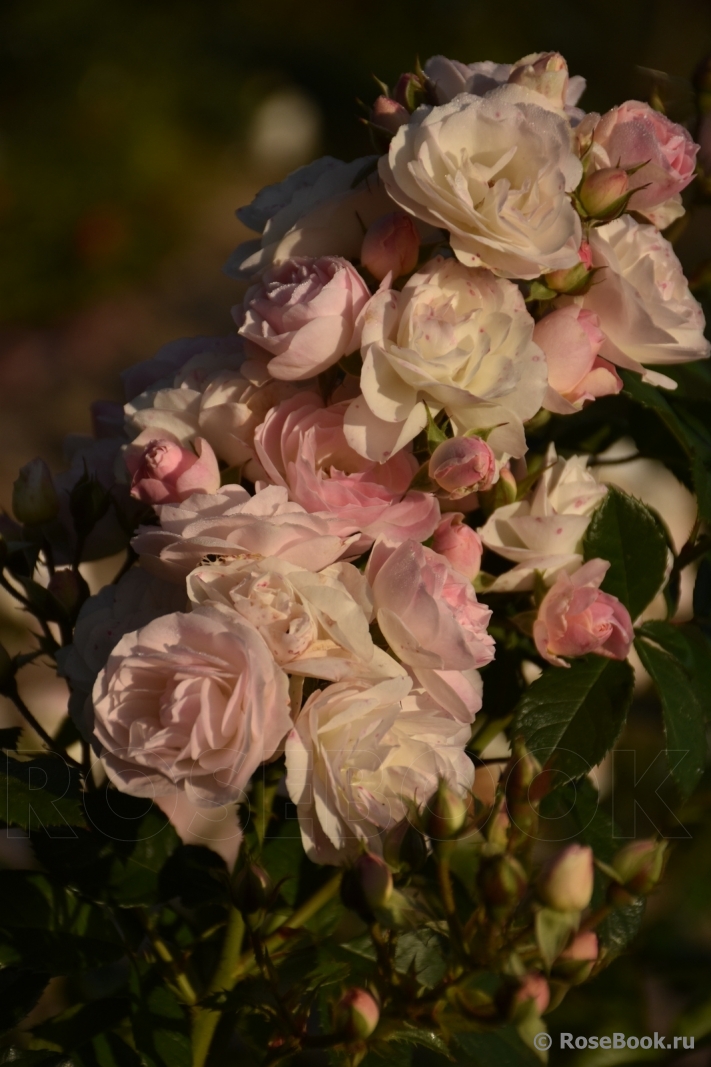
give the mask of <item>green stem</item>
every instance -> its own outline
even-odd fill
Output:
[[[272,952],[289,939],[291,932],[303,926],[327,903],[336,895],[340,886],[341,878],[340,870],[336,875],[290,916],[287,922],[265,940],[264,945],[268,952]],[[249,951],[240,958],[232,975],[233,984],[240,980],[256,967],[256,959],[253,951]]]
[[[244,932],[244,921],[240,912],[231,906],[227,924],[225,938],[219,963],[208,989],[208,994],[223,991],[229,992],[235,984],[233,973],[241,948]],[[221,1017],[222,1012],[218,1009],[197,1006],[194,1013],[192,1031],[193,1067],[201,1067],[205,1064],[216,1029]]]
[[[253,785],[251,809],[253,825],[261,849],[270,820],[278,782],[267,783],[262,779],[257,779]]]

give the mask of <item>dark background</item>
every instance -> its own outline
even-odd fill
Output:
[[[654,79],[640,67],[666,72],[661,84],[673,117],[683,120],[691,114],[690,76],[711,49],[710,0],[600,0],[560,3],[514,0],[298,0],[202,0],[5,0],[0,10],[0,502],[7,506],[17,467],[39,453],[59,467],[64,433],[89,430],[88,403],[96,397],[119,397],[118,369],[150,354],[161,344],[186,333],[228,333],[240,287],[220,273],[221,264],[245,232],[232,215],[262,184],[325,152],[349,159],[370,150],[355,98],[371,102],[377,92],[371,73],[392,84],[400,72],[438,52],[466,62],[483,59],[511,62],[534,50],[559,50],[590,85],[582,102],[587,110],[603,110],[629,97],[648,99]],[[703,791],[683,817],[692,837],[678,846],[668,887],[652,903],[649,921],[636,949],[593,984],[573,994],[552,1021],[576,1033],[662,1033],[683,1006],[711,1003],[711,837],[706,829],[708,797]],[[628,734],[629,748],[659,747],[642,704]],[[711,1006],[695,1032],[711,1027]],[[701,1050],[693,1062],[708,1063],[708,1050]],[[590,1067],[602,1059],[580,1057]]]

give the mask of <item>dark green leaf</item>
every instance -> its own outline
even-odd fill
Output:
[[[127,1015],[130,1007],[127,998],[106,998],[83,1004],[75,1004],[50,1020],[34,1028],[33,1034],[56,1047],[61,1051],[71,1052],[104,1031],[114,1029]]]
[[[617,955],[624,950],[627,946],[636,936],[640,928],[647,900],[639,898],[629,904],[616,909],[597,926],[596,930],[602,945],[608,950],[611,955]]]
[[[583,541],[585,559],[601,558],[611,563],[602,585],[603,590],[617,597],[628,609],[635,620],[660,590],[664,581],[667,558],[667,547],[664,533],[657,519],[644,504],[611,485],[604,499],[593,515]]]
[[[81,1047],[73,1052],[72,1057],[73,1063],[80,1067],[140,1067],[141,1060],[137,1052],[124,1041],[118,1034],[111,1032],[105,1032],[95,1036],[90,1044]]]
[[[59,755],[48,753],[31,760],[18,760],[8,755],[0,757],[0,819],[7,823],[28,830],[50,827],[62,828],[62,836],[75,836],[70,827],[85,825],[79,797],[79,782],[77,776]]]
[[[524,1044],[514,1027],[507,1026],[490,1033],[464,1033],[455,1035],[457,1042],[470,1058],[469,1063],[475,1064],[479,1067],[540,1067],[540,1061],[532,1051]]]
[[[640,637],[634,643],[642,663],[653,679],[662,704],[668,754],[671,774],[683,798],[689,796],[702,777],[706,756],[706,737],[704,709],[697,696],[691,676],[681,660],[650,640]]]
[[[395,966],[397,971],[414,975],[419,983],[426,988],[433,988],[442,978],[446,969],[445,948],[440,935],[431,930],[425,928],[399,935],[395,957]]]
[[[0,1033],[7,1031],[18,1024],[37,1003],[49,980],[49,975],[41,972],[34,972],[15,967],[7,967],[0,970]]]
[[[694,618],[706,633],[711,637],[711,559],[707,555],[701,559],[695,581],[693,597]]]
[[[593,655],[573,661],[568,669],[549,668],[529,688],[518,705],[513,731],[522,735],[527,747],[540,762],[556,769],[571,778],[577,778],[589,772],[613,746],[621,731],[632,698],[634,675],[630,664]]]
[[[223,858],[209,848],[202,846],[179,845],[172,854],[161,871],[159,882],[161,898],[165,900],[178,897],[189,907],[220,899],[227,900],[229,891],[229,874]]]
[[[192,1059],[188,1018],[185,1010],[165,983],[159,971],[142,966],[133,971],[131,979],[132,1003],[131,1009],[136,1046],[146,1067],[191,1067]]]
[[[281,883],[280,891],[283,898],[292,907],[295,903],[298,890],[300,869],[304,856],[298,824],[291,820],[285,820],[279,828],[278,835],[266,839],[262,854],[262,862],[274,884]]]

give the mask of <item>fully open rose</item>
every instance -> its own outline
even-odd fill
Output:
[[[257,766],[275,755],[291,726],[287,676],[277,665],[259,633],[228,610],[212,603],[188,613],[169,614],[120,639],[94,686],[95,733],[107,774],[123,790],[147,798],[185,790],[189,798],[207,804],[219,804],[241,798]]]

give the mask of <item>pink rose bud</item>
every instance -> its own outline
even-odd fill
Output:
[[[494,454],[488,444],[477,436],[451,438],[442,442],[437,446],[429,461],[429,476],[454,499],[465,496],[474,491],[484,491],[492,485],[496,474],[496,466]]]
[[[90,593],[89,587],[82,575],[71,567],[57,569],[48,582],[47,589],[63,607],[71,619],[74,619],[84,601],[89,597]]]
[[[479,535],[470,527],[463,522],[464,514],[457,512],[450,512],[443,517],[435,531],[432,543],[433,550],[447,559],[453,568],[470,580],[479,573],[483,548]]]
[[[629,178],[629,188],[636,190],[629,203],[631,209],[646,213],[682,191],[694,178],[697,147],[688,131],[645,103],[629,101],[606,113],[595,126],[592,152],[595,158],[610,167],[628,170],[639,167]]]
[[[533,637],[539,653],[551,664],[564,667],[569,666],[560,656],[572,658],[592,653],[620,660],[626,659],[634,637],[634,633],[629,613],[616,597],[603,592],[599,588],[610,564],[602,559],[592,559],[571,575],[563,572],[541,602],[533,629]]]
[[[619,876],[626,890],[635,895],[647,895],[655,888],[663,872],[667,842],[646,839],[633,842],[619,850],[612,861],[612,866]]]
[[[481,893],[489,912],[494,919],[500,919],[511,913],[523,898],[528,886],[526,873],[519,861],[514,857],[504,853],[482,861],[478,875],[478,882]]]
[[[569,82],[567,63],[561,54],[554,52],[528,56],[518,62],[513,68],[509,76],[509,84],[517,84],[539,93],[547,98],[556,106],[562,109],[565,104],[566,90]]]
[[[31,525],[49,522],[56,517],[59,511],[59,500],[50,471],[44,460],[36,458],[20,468],[19,474],[13,485],[12,503],[13,513],[19,522]]]
[[[550,992],[547,980],[539,972],[532,972],[523,977],[514,997],[514,1004],[518,1006],[532,1001],[535,1005],[538,1014],[541,1015],[546,1009],[550,1001]]]
[[[576,935],[568,947],[563,951],[555,962],[554,967],[555,976],[572,985],[577,985],[587,980],[592,972],[594,964],[598,957],[599,949],[598,939],[594,931],[585,931]]]
[[[411,72],[407,72],[400,75],[393,91],[393,98],[410,111],[413,111],[421,100],[423,93],[423,86],[421,78],[417,75]]]
[[[561,911],[582,911],[589,905],[593,890],[593,880],[594,868],[592,851],[589,847],[573,844],[554,857],[545,867],[538,880],[538,892],[543,903],[552,908]]]
[[[394,135],[401,126],[407,124],[410,119],[410,113],[403,105],[388,97],[381,95],[374,102],[370,116],[370,121],[390,133]]]
[[[624,205],[624,198],[630,187],[630,182],[626,171],[620,168],[608,167],[593,172],[587,175],[583,182],[579,192],[579,200],[588,216],[593,218],[604,219],[611,218],[620,212]]]
[[[217,460],[211,446],[202,438],[195,438],[196,452],[184,447],[174,438],[166,436],[149,440],[140,452],[132,445],[125,454],[126,465],[132,475],[131,496],[149,504],[179,503],[195,493],[214,493],[220,488],[220,474]]]
[[[533,339],[545,353],[548,370],[548,388],[543,404],[546,409],[563,414],[568,414],[599,397],[619,393],[623,384],[613,365],[598,355],[605,339],[596,314],[573,304],[547,314],[534,328]]]
[[[588,271],[592,268],[593,264],[591,247],[588,241],[582,240],[579,251],[580,260]]]
[[[361,252],[361,263],[376,279],[381,280],[391,271],[394,279],[411,272],[417,264],[420,242],[417,230],[412,218],[403,212],[393,212],[378,219],[370,226],[364,237]]]
[[[506,504],[515,502],[517,498],[518,488],[516,480],[509,466],[507,465],[501,468],[499,475],[499,483],[497,487],[500,491]]]
[[[337,1003],[334,1010],[334,1027],[337,1033],[343,1035],[345,1039],[353,1041],[367,1039],[375,1030],[379,1020],[380,1013],[378,1005],[372,995],[362,988],[355,987],[345,992]]]
[[[592,253],[588,241],[582,241],[579,250],[580,262],[572,267],[551,272],[543,276],[543,281],[548,288],[556,292],[564,294],[575,294],[585,288],[590,280],[590,272],[592,268]]]
[[[388,903],[393,891],[393,882],[392,875],[387,864],[378,856],[368,853],[363,853],[355,862],[353,870],[360,886],[364,900],[371,910],[384,907]]]
[[[441,780],[436,792],[426,805],[424,813],[425,832],[433,841],[444,840],[453,837],[461,830],[466,820],[467,812],[467,805],[462,796],[452,790],[445,781]]]
[[[267,905],[272,889],[271,879],[266,871],[255,863],[247,862],[242,868],[235,880],[232,892],[233,903],[244,914],[249,915],[260,911]]]

